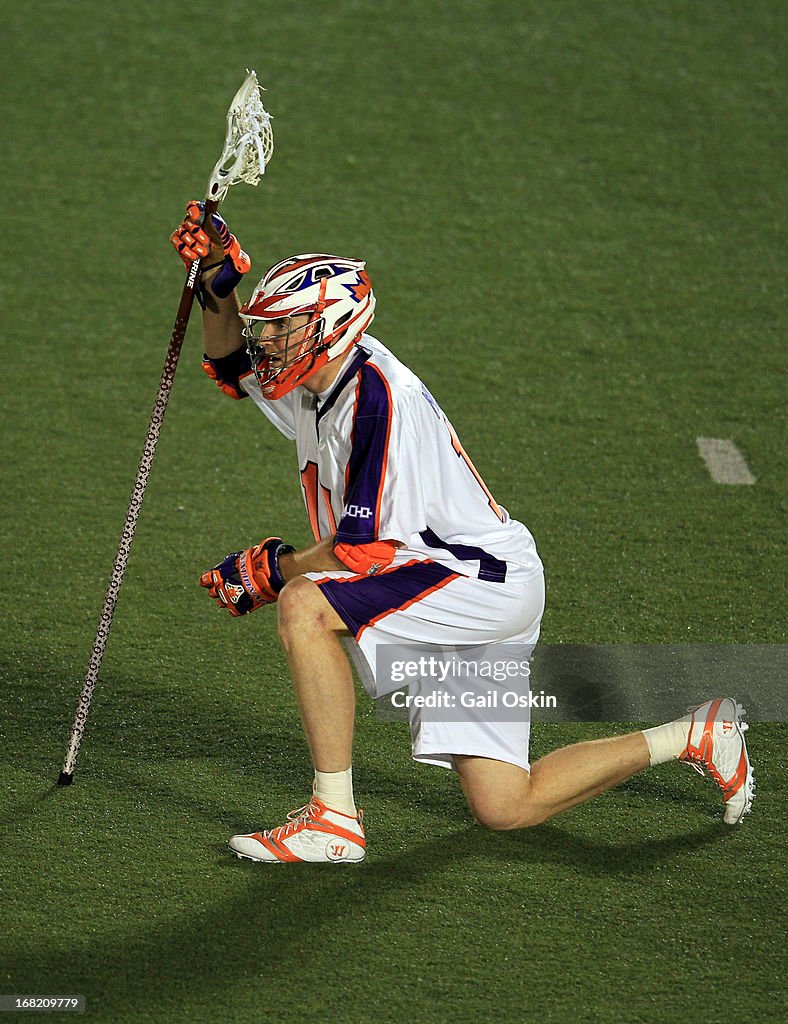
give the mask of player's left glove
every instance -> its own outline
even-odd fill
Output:
[[[280,538],[269,538],[252,548],[227,555],[224,560],[200,576],[200,585],[206,588],[210,597],[218,601],[234,617],[244,615],[265,605],[276,602],[285,582],[279,567],[279,560],[281,556],[294,550],[292,546],[283,542]]]
[[[188,271],[195,259],[203,259],[211,255],[218,256],[220,251],[224,254],[222,258],[208,267],[203,267],[203,273],[221,264],[221,268],[209,285],[218,298],[226,298],[251,268],[251,260],[229,229],[225,221],[217,214],[213,214],[205,225],[200,225],[205,203],[194,200],[187,205],[185,219],[169,238],[171,242],[181,257]]]

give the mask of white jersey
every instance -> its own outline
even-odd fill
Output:
[[[542,571],[532,534],[495,501],[463,449],[449,421],[423,383],[380,342],[364,334],[347,356],[339,376],[327,392],[317,397],[302,387],[275,401],[263,398],[254,373],[238,365],[237,391],[248,394],[277,428],[296,444],[301,483],[308,516],[316,540],[335,536],[338,543],[363,544],[384,540],[400,543],[393,566],[416,561],[438,562],[455,573],[492,582],[520,582]]]

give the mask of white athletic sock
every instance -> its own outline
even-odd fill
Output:
[[[642,730],[648,746],[650,757],[650,765],[652,766],[678,759],[687,744],[691,720],[690,716],[653,728]]]
[[[353,795],[352,766],[345,771],[328,773],[315,770],[314,777],[314,795],[333,810],[355,817],[357,813]]]

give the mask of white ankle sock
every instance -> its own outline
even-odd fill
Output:
[[[353,795],[352,772],[352,766],[345,771],[328,773],[315,770],[314,779],[314,795],[333,810],[355,817],[357,813]]]
[[[678,759],[687,744],[691,719],[689,716],[682,719],[642,731],[648,746],[650,757],[650,765],[652,766]]]

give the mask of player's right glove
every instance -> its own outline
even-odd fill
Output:
[[[251,268],[251,260],[229,229],[225,221],[217,214],[213,214],[204,226],[200,224],[204,209],[204,203],[193,200],[187,206],[185,219],[169,238],[171,242],[181,257],[188,271],[196,259],[223,254],[216,262],[202,268],[204,272],[220,265],[221,269],[210,283],[211,290],[220,298],[227,297]]]
[[[208,590],[209,596],[217,601],[235,618],[263,606],[277,601],[279,593],[286,583],[278,565],[281,555],[291,552],[295,549],[278,538],[269,538],[252,548],[227,555],[224,560],[200,576],[200,585]]]

